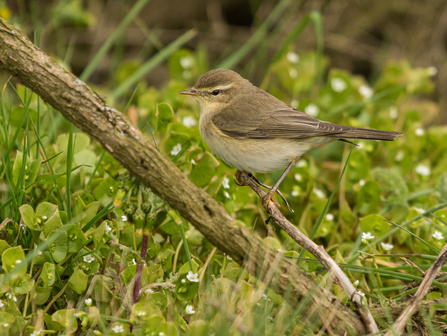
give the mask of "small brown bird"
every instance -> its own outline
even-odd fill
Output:
[[[265,206],[270,200],[285,176],[302,155],[309,150],[337,140],[348,142],[348,139],[363,139],[392,141],[404,133],[360,128],[333,124],[318,120],[288,105],[261,89],[253,85],[234,71],[223,69],[217,69],[210,71],[201,77],[191,90],[181,91],[180,94],[191,95],[196,99],[200,106],[200,117],[199,126],[202,137],[212,150],[224,161],[229,165],[247,173],[259,172],[266,173],[287,166],[285,171],[273,188],[254,181],[271,190],[262,202]],[[279,195],[285,200],[278,190]]]

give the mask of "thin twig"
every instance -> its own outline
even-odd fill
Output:
[[[379,330],[375,321],[367,306],[363,304],[362,300],[363,296],[357,291],[351,282],[343,272],[338,265],[327,253],[322,246],[317,245],[300,231],[300,230],[285,218],[277,207],[273,202],[268,202],[265,209],[274,221],[296,242],[314,255],[323,265],[329,272],[334,281],[339,285],[350,299],[356,306],[369,333],[378,333]],[[263,190],[245,173],[243,171],[235,177],[240,181],[239,182],[248,186],[253,190],[263,199],[267,193]]]
[[[401,335],[406,325],[407,321],[416,311],[418,306],[422,299],[428,292],[432,283],[435,279],[442,267],[447,261],[447,244],[441,251],[438,257],[431,267],[428,270],[420,286],[414,295],[409,301],[408,305],[395,322],[392,327],[385,336],[390,336]]]

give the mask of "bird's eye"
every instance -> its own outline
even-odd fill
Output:
[[[217,89],[213,91],[212,90],[212,95],[216,96],[220,94],[219,93],[222,91],[218,89]]]

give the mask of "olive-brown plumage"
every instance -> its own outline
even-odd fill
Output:
[[[334,124],[316,119],[288,105],[261,89],[253,85],[234,71],[223,69],[217,69],[210,71],[200,78],[191,90],[181,91],[181,94],[192,95],[199,103],[201,112],[199,124],[202,137],[212,150],[228,164],[242,171],[266,173],[289,165],[287,172],[303,153],[311,149],[336,140],[363,139],[391,141],[404,134],[397,132],[358,128]]]

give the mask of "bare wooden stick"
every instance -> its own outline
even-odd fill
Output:
[[[406,325],[407,321],[417,310],[418,306],[422,299],[428,292],[432,283],[435,279],[442,267],[447,261],[447,245],[445,245],[441,252],[436,260],[426,273],[424,279],[416,292],[410,300],[409,299],[408,305],[400,315],[391,328],[386,334],[385,336],[390,336],[401,335]]]
[[[364,294],[356,290],[351,282],[333,259],[327,253],[322,246],[317,245],[305,235],[282,214],[274,202],[269,202],[265,205],[265,209],[270,215],[272,220],[276,223],[295,241],[315,256],[329,272],[332,278],[343,290],[350,299],[356,306],[369,333],[373,333],[380,332],[373,317],[368,308],[362,301]],[[239,182],[248,186],[257,193],[262,200],[268,194],[253,181],[247,173],[238,171],[236,178]]]

